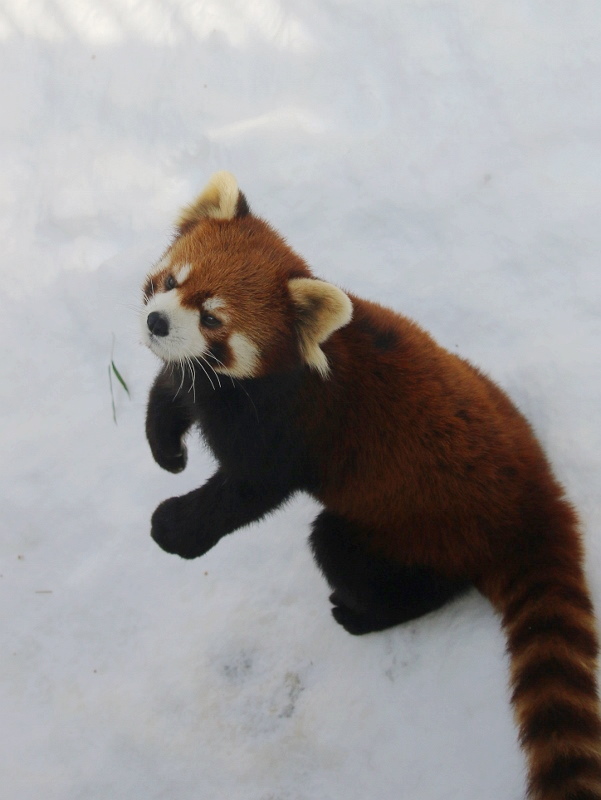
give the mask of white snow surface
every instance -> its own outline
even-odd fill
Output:
[[[138,339],[139,286],[170,238],[172,220],[218,168],[234,171],[254,211],[278,228],[321,277],[414,317],[447,347],[471,359],[503,385],[531,420],[582,518],[592,594],[601,608],[601,374],[600,370],[601,294],[601,6],[597,0],[370,0],[0,0],[0,190],[2,330],[1,387],[2,482],[0,708],[2,796],[14,800],[437,800],[523,797],[525,767],[509,705],[505,646],[498,619],[477,592],[417,622],[367,637],[351,637],[330,617],[327,586],[313,563],[305,538],[318,506],[302,495],[260,523],[225,538],[203,558],[190,562],[163,553],[149,538],[149,517],[160,500],[201,485],[215,466],[199,439],[190,442],[190,464],[180,477],[164,473],[153,462],[144,437],[145,400],[158,363]],[[131,401],[114,378],[117,422],[113,423],[108,372],[111,356],[131,390]]]

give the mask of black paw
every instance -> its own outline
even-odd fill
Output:
[[[345,601],[339,590],[336,589],[330,594],[329,599],[330,603],[335,606],[342,606],[346,605]]]
[[[180,442],[177,447],[169,448],[168,447],[157,449],[153,449],[153,456],[156,462],[164,469],[172,473],[179,473],[185,469],[187,462],[187,449],[184,443]]]
[[[192,504],[184,497],[170,498],[159,505],[152,516],[151,525],[151,536],[160,547],[167,552],[188,559],[199,557],[209,550],[217,541],[213,538],[202,534],[202,521],[198,517]]]
[[[340,592],[336,589],[329,598],[333,605],[332,614],[335,620],[349,633],[353,635],[362,635],[383,630],[396,625],[400,620],[395,618],[391,615],[373,610],[369,610],[352,608],[347,605]]]
[[[353,635],[363,635],[381,629],[378,625],[374,626],[374,622],[370,618],[348,608],[344,606],[334,606],[332,609],[332,614],[335,620],[349,633]]]

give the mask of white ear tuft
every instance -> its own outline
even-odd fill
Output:
[[[316,279],[296,278],[288,282],[290,294],[297,309],[297,321],[301,350],[305,362],[326,378],[329,373],[329,366],[326,356],[319,345],[328,339],[332,333],[350,322],[353,311],[351,300],[342,290],[328,283]]]
[[[243,194],[239,189],[235,176],[227,171],[222,171],[214,174],[203,191],[195,201],[182,210],[176,223],[181,233],[202,219],[208,218],[220,220],[231,220],[249,213],[249,209]]]

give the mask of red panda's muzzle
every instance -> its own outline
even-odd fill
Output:
[[[163,337],[169,335],[169,319],[163,314],[154,310],[147,316],[147,327],[152,335]]]

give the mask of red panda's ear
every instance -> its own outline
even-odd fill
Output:
[[[176,224],[180,233],[184,233],[202,219],[208,218],[220,220],[230,220],[247,215],[250,211],[244,194],[240,191],[235,176],[228,172],[222,171],[214,174],[203,191],[195,201],[182,210]]]
[[[297,311],[296,319],[302,356],[307,364],[318,371],[323,377],[327,377],[329,370],[327,358],[319,345],[328,339],[333,332],[347,324],[351,320],[353,311],[351,300],[342,290],[328,283],[316,279],[296,278],[288,282],[289,291]]]

